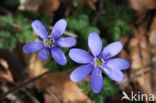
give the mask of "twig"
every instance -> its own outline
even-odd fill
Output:
[[[138,74],[137,74],[123,83],[120,85],[119,84],[119,88],[121,88],[133,81],[139,77],[142,76],[142,73]],[[144,76],[145,75],[149,73],[153,73],[152,72],[156,71],[156,69],[154,68],[152,69],[151,69],[147,71],[144,72]]]
[[[32,94],[25,90],[27,89],[23,88],[22,91],[26,93],[25,94],[34,102],[32,103],[40,103]]]
[[[92,25],[96,25],[98,21],[99,16],[104,13],[104,0],[98,0],[99,4],[98,2],[98,8],[99,6],[97,13],[96,11],[95,16],[93,20]]]
[[[75,34],[71,32],[65,31],[64,34],[72,37],[76,38],[79,37]]]
[[[4,99],[5,97],[11,93],[12,93],[16,92],[25,87],[29,84],[34,82],[35,81],[48,74],[50,72],[48,71],[46,72],[45,72],[34,78],[32,78],[32,79],[21,84],[12,89],[1,95],[0,96],[0,101]]]
[[[31,83],[41,78],[49,73],[48,71],[46,72],[45,72],[38,76],[34,78],[19,85],[12,89],[1,95],[0,96],[0,101],[4,99],[5,97],[11,93],[12,93],[16,92],[25,87]],[[124,87],[127,83],[128,84],[137,78],[141,76],[141,72],[140,74],[137,74],[131,78],[120,85],[119,88],[120,88]],[[153,73],[152,72],[156,71],[156,69],[154,68],[149,70],[143,73],[145,74],[145,75],[149,73]]]
[[[57,103],[61,103],[61,101],[58,97],[57,95],[56,97],[56,95],[48,86],[47,91],[52,97],[54,97],[57,102]]]

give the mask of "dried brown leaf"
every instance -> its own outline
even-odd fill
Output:
[[[129,44],[130,56],[131,62],[130,77],[133,77],[134,75],[141,74],[141,76],[136,79],[133,83],[135,84],[136,88],[140,89],[138,90],[144,90],[142,91],[148,94],[152,93],[151,82],[151,74],[148,74],[144,75],[144,72],[152,68],[150,66],[151,61],[151,57],[150,52],[149,44],[148,44],[146,36],[145,37],[146,32],[144,27],[140,27],[138,28],[133,28],[134,36],[135,37],[132,37]]]
[[[78,87],[76,83],[72,82],[69,78],[69,73],[67,72],[64,72],[60,73],[56,73],[50,74],[44,77],[38,81],[36,83],[36,87],[37,87],[39,91],[46,91],[47,88],[50,88],[55,95],[64,103],[90,103],[91,101],[86,94],[83,93]],[[48,99],[47,101],[49,101]]]
[[[46,15],[52,15],[52,13],[56,11],[60,6],[60,2],[61,4],[60,0],[43,0],[41,5],[40,8],[41,12]]]
[[[139,12],[144,12],[148,10],[150,10],[156,8],[156,1],[154,0],[128,0],[129,2],[130,7],[135,10]]]
[[[27,55],[26,53],[26,57],[28,61],[28,67],[32,72],[34,76],[36,76],[42,74],[42,73],[47,71],[49,69],[44,68],[44,65],[49,61],[43,61],[38,58],[37,53],[32,54],[31,55],[29,54]]]
[[[18,8],[19,10],[24,11],[33,11],[34,12],[38,10],[42,2],[42,0],[20,0],[20,4]]]
[[[149,40],[151,49],[152,57],[152,67],[155,68],[156,68],[156,15],[152,21],[152,23],[149,34]],[[152,75],[152,90],[154,95],[156,96],[156,72],[153,72]]]
[[[2,84],[6,85],[6,83],[10,82],[9,83],[13,83],[14,80],[13,80],[13,77],[10,71],[7,62],[4,60],[3,59],[0,59],[0,65],[3,66],[3,69],[0,69],[0,81]],[[3,70],[4,69],[4,70]]]
[[[94,4],[98,1],[94,0],[80,0],[78,4],[78,6],[86,5],[90,5],[89,6],[92,10],[96,10],[96,5]]]

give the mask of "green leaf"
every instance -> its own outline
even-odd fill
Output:
[[[102,90],[99,94],[95,94],[91,89],[90,84],[90,82],[84,81],[83,83],[79,84],[78,85],[79,88],[83,90],[83,92],[88,93],[89,97],[92,99],[96,101],[96,103],[104,103],[104,102],[106,98],[114,95],[118,92],[118,88],[117,87],[112,80],[107,77],[104,77],[104,86]]]
[[[9,25],[12,25],[13,23],[13,19],[11,15],[7,15],[5,16],[0,16],[0,22],[1,20],[0,25],[0,26],[4,26],[5,27]]]
[[[99,17],[99,21],[107,28],[107,32],[110,36],[111,35],[113,41],[119,40],[121,34],[123,36],[128,36],[132,34],[132,31],[130,27],[129,22],[131,22],[133,18],[132,14],[132,10],[130,8],[126,7],[118,7],[116,3],[116,2],[113,1],[115,0],[105,0],[105,11],[104,15],[103,15]]]
[[[91,88],[90,83],[89,83],[86,81],[80,84],[78,84],[78,87],[84,91],[82,92],[89,92]]]
[[[43,67],[48,68],[49,72],[51,73],[59,71],[58,66],[58,65],[55,61],[51,61],[51,60]]]
[[[76,8],[78,4],[78,2],[81,0],[73,0],[73,4]]]
[[[43,24],[50,25],[53,23],[53,18],[50,16],[41,16],[41,19],[39,20],[41,20]]]
[[[5,4],[6,4],[10,6],[17,6],[19,4],[19,0],[4,0]]]
[[[8,49],[13,50],[15,48],[16,44],[16,38],[13,36],[12,35],[10,32],[6,31],[0,31],[0,45],[1,43],[0,48],[3,49]]]
[[[96,33],[100,34],[100,32],[98,28],[94,27],[86,27],[86,29],[82,29],[80,32],[82,37],[86,40],[88,40],[88,37],[91,32],[98,32]]]
[[[79,31],[83,29],[89,25],[89,21],[87,20],[89,20],[87,16],[85,15],[80,15],[76,16],[72,16],[71,18],[68,18],[66,19],[68,23],[68,28],[75,31]]]

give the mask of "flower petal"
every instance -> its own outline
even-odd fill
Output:
[[[93,65],[89,64],[85,65],[83,65],[75,69],[70,75],[70,79],[74,82],[78,82],[83,80],[91,73],[94,68]]]
[[[35,31],[37,35],[44,39],[48,37],[48,33],[44,25],[45,24],[41,24],[43,23],[38,20],[36,20],[32,22],[32,27],[34,31]]]
[[[59,48],[58,47],[54,47],[52,48],[51,49],[51,53],[53,58],[57,63],[61,65],[65,65],[67,62],[64,52]]]
[[[130,68],[130,64],[129,61],[126,60],[122,58],[116,58],[114,59],[109,59],[105,65],[111,68],[115,68],[121,70],[125,70],[129,68]]]
[[[99,56],[101,52],[102,48],[102,41],[98,34],[96,32],[92,32],[89,34],[88,41],[88,45],[90,50],[95,57]]]
[[[43,49],[39,51],[38,56],[41,60],[45,61],[46,60],[49,58],[49,48],[43,48]]]
[[[52,30],[51,36],[52,34],[56,39],[60,37],[65,31],[67,24],[66,20],[64,19],[60,19],[62,20],[57,21]]]
[[[75,45],[76,45],[76,39],[72,37],[64,37],[66,38],[61,38],[56,41],[56,45],[62,47],[71,47]]]
[[[98,68],[94,68],[94,69],[91,76],[91,87],[94,93],[98,93],[102,90],[103,86],[103,79],[101,69],[97,67]]]
[[[44,41],[32,41],[28,43],[23,46],[23,49],[24,53],[33,53],[43,48],[44,47],[43,42]]]
[[[75,49],[71,49],[69,52],[69,57],[74,61],[78,63],[83,63],[81,64],[90,63],[93,61],[93,57],[86,51],[81,49],[73,48]]]
[[[122,42],[118,41],[116,42],[114,42],[110,44],[105,47],[102,53],[102,57],[106,59],[107,59],[116,55],[122,50],[123,46]]]
[[[125,79],[124,75],[119,69],[106,66],[102,66],[104,67],[102,68],[108,77],[113,80],[121,82],[122,81]]]

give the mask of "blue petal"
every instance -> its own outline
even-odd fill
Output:
[[[101,69],[97,67],[98,68],[94,68],[94,69],[91,76],[91,87],[94,93],[98,93],[102,90],[103,86],[103,79]]]
[[[52,34],[56,39],[60,37],[65,31],[67,24],[66,20],[62,19],[58,21],[57,21],[52,30],[51,36]]]
[[[129,61],[126,60],[122,58],[116,58],[114,59],[109,59],[106,63],[105,65],[111,68],[115,68],[121,70],[125,70],[130,68],[130,64]]]
[[[83,80],[91,73],[94,68],[93,65],[89,64],[85,65],[83,65],[75,69],[70,75],[70,79],[74,82],[78,82]]]
[[[81,49],[73,48],[75,49],[71,49],[69,52],[69,57],[74,61],[78,63],[80,63],[84,64],[93,62],[93,57],[86,51]]]
[[[102,41],[98,34],[95,32],[91,32],[88,39],[88,45],[90,50],[95,57],[99,56],[102,50]]]
[[[30,42],[24,45],[23,48],[24,53],[33,53],[40,50],[44,47],[43,42],[44,41],[34,41]]]
[[[35,31],[37,35],[44,39],[48,37],[48,33],[44,25],[45,24],[43,24],[38,20],[36,20],[32,22],[32,27],[34,31]]]
[[[119,69],[105,66],[102,67],[104,68],[102,68],[108,77],[113,80],[121,82],[122,81],[125,79],[124,75]]]
[[[49,48],[43,48],[43,49],[39,51],[38,56],[41,60],[45,61],[46,60],[49,58]]]
[[[64,37],[66,38],[61,38],[56,41],[56,45],[62,47],[71,47],[75,45],[76,45],[76,39],[72,37]]]
[[[65,65],[67,62],[65,55],[61,49],[57,47],[53,47],[52,49],[51,47],[51,53],[53,58],[57,63],[61,65]]]
[[[105,47],[102,53],[102,57],[106,59],[107,59],[116,55],[122,50],[123,46],[122,42],[118,41],[116,42],[114,42],[110,44]]]

